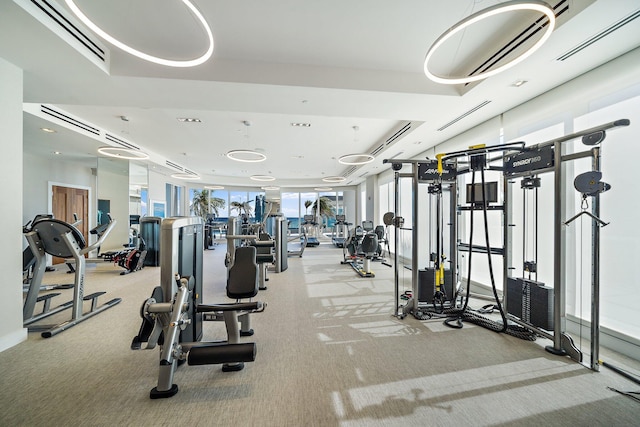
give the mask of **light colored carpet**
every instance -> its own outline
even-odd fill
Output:
[[[289,271],[269,275],[268,289],[257,298],[268,303],[266,312],[252,316],[255,337],[242,339],[258,343],[257,359],[240,372],[223,373],[218,366],[180,366],[174,380],[181,389],[174,398],[151,401],[148,396],[157,379],[158,351],[131,351],[129,346],[140,325],[139,307],[159,282],[160,268],[150,268],[125,276],[118,275],[119,269],[106,264],[89,268],[85,291],[107,290],[104,300],[122,296],[121,304],[49,340],[30,333],[28,341],[1,353],[0,426],[145,426],[149,425],[240,426],[386,426],[427,425],[431,426],[494,425],[639,425],[640,403],[606,389],[636,390],[640,387],[608,371],[594,373],[568,359],[547,354],[538,343],[527,342],[468,324],[460,330],[443,327],[439,320],[394,319],[392,269],[374,263],[376,278],[359,278],[349,266],[341,265],[342,251],[325,242],[316,248],[307,248],[303,258],[289,258]],[[205,302],[228,302],[224,294],[225,270],[223,263],[225,245],[205,253]],[[204,339],[224,339],[223,323],[206,322]],[[59,271],[45,274],[48,283],[70,281],[71,277]]]

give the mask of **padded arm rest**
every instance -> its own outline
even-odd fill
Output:
[[[254,302],[234,303],[225,304],[199,305],[196,307],[196,311],[201,313],[208,312],[240,311],[263,311],[267,305],[263,303],[258,301]]]
[[[265,263],[270,263],[274,262],[275,259],[273,254],[259,254],[257,255],[256,256],[256,262],[260,264]]]
[[[273,240],[267,240],[263,241],[256,241],[251,243],[250,245],[253,246],[261,248],[266,247],[275,247],[275,241]]]

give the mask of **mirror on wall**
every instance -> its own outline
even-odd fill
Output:
[[[133,246],[137,247],[139,243],[138,238],[140,230],[140,218],[148,215],[148,193],[149,185],[148,168],[146,164],[139,163],[135,161],[130,161],[129,166],[129,221],[130,235],[129,244]]]
[[[148,215],[148,170],[147,165],[131,161],[129,165],[129,213],[133,222],[135,219]]]
[[[101,248],[101,252],[121,249],[124,245],[129,243],[129,222],[130,200],[129,192],[130,188],[129,160],[105,157],[98,157],[97,168],[97,224],[99,225],[108,222],[108,213],[117,223],[105,240]]]

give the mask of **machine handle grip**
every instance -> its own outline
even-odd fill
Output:
[[[209,343],[201,346],[191,348],[187,357],[187,361],[189,365],[199,365],[218,364],[242,362],[251,362],[255,360],[256,352],[256,343],[227,344]]]
[[[226,304],[198,305],[195,310],[200,313],[213,312],[236,311],[263,311],[266,305],[266,304],[258,301],[254,302],[232,303]]]

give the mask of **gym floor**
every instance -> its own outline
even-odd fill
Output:
[[[393,270],[374,262],[375,278],[360,278],[349,266],[339,264],[343,254],[326,239],[318,247],[305,249],[303,258],[289,258],[289,270],[279,274],[269,273],[268,290],[260,292],[257,299],[267,303],[266,311],[251,317],[255,335],[242,340],[257,342],[257,358],[240,372],[222,373],[219,365],[179,367],[174,379],[181,391],[171,399],[149,400],[149,390],[156,385],[159,350],[131,351],[130,344],[140,325],[140,306],[159,282],[160,268],[150,268],[120,277],[120,269],[107,263],[88,267],[84,293],[105,290],[102,301],[121,296],[122,303],[48,340],[33,332],[27,341],[0,353],[2,376],[0,426],[47,426],[70,425],[94,426],[193,425],[283,426],[530,425],[638,425],[640,402],[610,390],[638,391],[640,387],[604,368],[596,373],[564,357],[553,356],[543,350],[546,340],[528,342],[466,323],[463,329],[448,329],[440,320],[420,321],[411,317],[401,320],[393,317]],[[230,302],[225,295],[224,241],[204,253],[204,303]],[[204,340],[225,339],[223,322],[206,322]],[[73,279],[61,268],[44,276],[47,283],[66,283]],[[640,364],[619,356],[611,362],[638,374]],[[70,298],[70,291],[61,291],[60,303]],[[487,302],[475,301],[470,304],[476,309]],[[70,315],[68,311],[57,315],[63,319]]]

